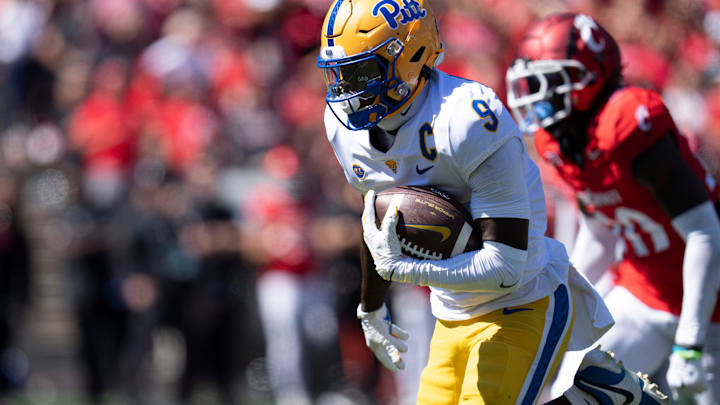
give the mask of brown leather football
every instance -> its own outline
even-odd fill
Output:
[[[414,258],[437,260],[449,258],[458,254],[482,248],[481,230],[474,228],[472,217],[466,208],[461,204],[442,191],[430,187],[408,186],[399,186],[381,191],[377,194],[375,203],[376,213],[376,225],[380,225],[381,221],[389,207],[396,207],[401,215],[397,228],[402,247],[403,253]]]

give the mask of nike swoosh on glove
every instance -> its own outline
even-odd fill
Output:
[[[669,359],[669,366],[666,376],[668,385],[671,389],[674,400],[687,399],[692,399],[694,395],[702,392],[707,389],[707,379],[701,363],[701,352],[694,350],[674,350]]]
[[[391,322],[389,313],[385,304],[384,304],[377,310],[369,312],[362,311],[362,303],[357,307],[357,317],[360,319],[366,343],[379,361],[392,372],[396,372],[401,369],[405,369],[405,364],[399,353],[407,353],[407,346],[405,342],[409,336],[407,332]]]
[[[375,199],[376,195],[375,191],[371,190],[365,195],[364,204],[364,208],[362,217],[363,233],[364,240],[373,258],[377,273],[384,279],[390,281],[398,260],[403,258],[401,244],[396,229],[399,219],[399,215],[396,209],[389,207],[378,230],[376,224]]]

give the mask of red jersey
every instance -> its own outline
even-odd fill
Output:
[[[685,247],[684,241],[671,225],[671,220],[649,188],[639,183],[632,175],[632,163],[637,156],[669,132],[674,134],[679,150],[688,164],[704,182],[712,200],[717,200],[718,194],[714,179],[708,175],[698,159],[691,152],[685,137],[681,136],[660,96],[652,91],[632,87],[618,90],[593,119],[587,131],[588,142],[583,152],[584,164],[582,169],[563,156],[556,140],[547,131],[537,131],[535,143],[539,155],[555,167],[560,177],[574,189],[579,200],[606,224],[619,230],[624,243],[624,255],[618,266],[616,284],[624,287],[649,307],[679,315],[682,302],[682,269]],[[716,306],[712,320],[720,322],[720,306]]]

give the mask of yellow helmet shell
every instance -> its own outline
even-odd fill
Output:
[[[428,0],[335,0],[328,12],[323,25],[321,36],[321,48],[342,47],[346,57],[365,53],[375,49],[375,53],[391,62],[394,60],[394,71],[388,71],[387,81],[394,76],[407,85],[412,96],[416,95],[426,82],[422,77],[423,67],[433,68],[438,57],[443,52],[435,17]],[[381,44],[386,43],[390,38],[401,42],[403,49],[398,57],[389,45],[384,49],[377,49]],[[388,92],[387,96],[397,101],[404,99],[393,92]],[[392,111],[396,112],[403,106],[393,106]],[[403,103],[407,104],[415,97],[411,97]]]

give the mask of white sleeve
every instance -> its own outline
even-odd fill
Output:
[[[492,89],[477,83],[460,86],[442,105],[447,114],[449,147],[459,174],[467,181],[475,170],[512,138],[523,138],[511,114],[504,106],[502,102]]]
[[[672,224],[676,231],[685,239],[686,243],[683,264],[683,298],[680,317],[675,338],[677,344],[690,346],[703,345],[712,313],[714,309],[720,284],[720,222],[712,203],[707,201],[679,215],[672,219]]]
[[[618,238],[611,229],[601,223],[599,219],[582,215],[580,217],[580,225],[571,256],[570,261],[576,269],[588,279],[593,285],[597,283],[603,275],[612,265],[615,261],[615,248]]]
[[[499,242],[485,241],[482,249],[461,254],[448,259],[435,261],[407,258],[401,259],[391,276],[392,281],[409,283],[421,286],[432,286],[459,291],[482,292],[504,291],[510,293],[517,288],[522,277],[527,257],[527,251],[514,248]]]
[[[524,146],[521,139],[517,137],[512,137],[472,172],[469,178],[469,184],[472,190],[471,194],[470,209],[473,218],[515,218],[530,219],[530,206],[525,175],[525,155]]]
[[[461,291],[503,291],[509,293],[516,289],[523,275],[527,258],[527,251],[514,248],[502,243],[493,241],[484,241],[482,249],[462,254],[448,259],[435,261],[405,258],[401,260],[391,277],[393,281],[405,282],[423,286],[432,286]],[[528,219],[530,210],[524,174],[524,149],[519,140],[507,142],[472,172],[469,183],[472,189],[471,208],[474,218],[515,218]]]

